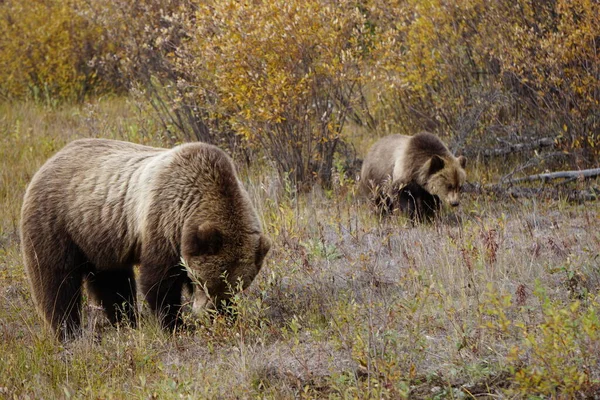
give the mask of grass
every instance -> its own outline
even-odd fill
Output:
[[[414,227],[400,216],[381,221],[356,195],[356,185],[341,176],[332,191],[317,189],[297,197],[269,168],[242,169],[242,178],[274,243],[263,270],[248,290],[237,297],[238,319],[186,316],[195,328],[169,337],[144,310],[140,329],[108,327],[95,307],[87,304],[85,336],[65,346],[53,340],[35,313],[19,250],[18,225],[21,197],[31,176],[47,158],[69,140],[80,137],[109,137],[159,145],[162,141],[151,121],[123,99],[109,99],[85,106],[48,109],[29,104],[1,105],[0,113],[0,398],[441,398],[585,397],[600,393],[600,323],[597,315],[600,283],[600,208],[597,203],[574,204],[561,200],[507,200],[466,194],[458,212],[448,212],[436,223]],[[490,171],[476,163],[469,172],[472,182]]]

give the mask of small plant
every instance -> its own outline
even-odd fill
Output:
[[[516,310],[508,314],[508,310],[515,309],[511,295],[499,295],[489,290],[484,312],[493,318],[487,322],[487,328],[505,337],[515,339],[506,358],[515,385],[509,392],[521,395],[564,396],[571,397],[579,395],[588,388],[592,388],[600,383],[592,372],[600,363],[600,358],[595,350],[600,344],[600,321],[597,314],[598,300],[593,298],[585,307],[579,300],[565,303],[552,300],[538,281],[534,294],[540,303],[541,319],[535,322],[515,317]]]

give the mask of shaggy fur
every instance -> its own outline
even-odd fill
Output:
[[[41,315],[61,338],[71,338],[79,333],[81,322],[80,316],[83,282],[91,299],[102,305],[109,320],[114,324],[124,319],[135,326],[136,320],[136,285],[133,267],[139,265],[139,288],[165,328],[172,329],[180,323],[179,315],[183,286],[190,286],[190,278],[180,264],[182,257],[217,305],[230,296],[228,286],[237,286],[238,278],[246,288],[258,273],[271,244],[263,234],[258,218],[247,193],[238,180],[232,160],[217,147],[201,143],[185,144],[169,150],[110,140],[85,139],[72,142],[45,163],[35,175],[27,189],[22,207],[21,240],[24,260],[35,302]]]
[[[458,206],[460,201],[460,190],[466,179],[466,157],[454,157],[438,137],[426,132],[422,132],[414,136],[394,135],[383,137],[372,146],[364,160],[361,172],[361,187],[363,192],[372,196],[375,203],[381,211],[388,212],[398,207],[413,220],[431,219],[440,206],[441,202],[445,201],[453,206]]]

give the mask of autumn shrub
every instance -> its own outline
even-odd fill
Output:
[[[540,123],[542,133],[554,135],[563,150],[584,150],[585,163],[592,164],[599,151],[600,125],[600,60],[598,56],[600,31],[600,5],[596,2],[581,0],[558,0],[547,2],[520,0],[515,7],[506,3],[494,4],[490,9],[501,23],[497,23],[497,35],[493,38],[496,49],[494,55],[499,61],[504,73],[503,77],[513,91],[518,93],[526,112]]]
[[[0,93],[0,97],[9,99],[28,97],[49,102],[62,100],[79,101],[89,95],[119,90],[119,86],[108,68],[104,69],[95,63],[98,55],[110,51],[111,45],[103,34],[102,27],[80,13],[82,0],[37,0],[24,2],[15,0],[0,1]]]
[[[409,134],[425,129],[450,137],[463,147],[471,135],[483,135],[494,122],[499,110],[511,101],[503,94],[499,85],[490,77],[483,49],[488,22],[482,12],[487,2],[476,0],[450,2],[442,0],[422,1],[405,0],[391,1],[372,0],[366,2],[365,13],[376,34],[377,38],[372,54],[369,72],[372,94],[370,108],[375,115],[379,131]]]
[[[506,360],[514,385],[510,391],[521,396],[530,396],[534,394],[545,396],[572,398],[585,396],[586,391],[593,390],[597,382],[596,372],[600,363],[596,349],[600,340],[600,321],[597,314],[598,300],[592,297],[584,302],[578,301],[564,302],[553,299],[538,282],[534,294],[539,303],[539,318],[532,320],[532,307],[518,307],[518,299],[514,300],[510,294],[501,294],[488,288],[487,298],[482,307],[484,312],[491,317],[485,327],[498,334],[504,335],[505,340],[515,339],[509,346]]]
[[[112,52],[101,55],[107,64],[117,60],[119,74],[124,84],[141,107],[147,108],[162,126],[164,139],[172,144],[179,141],[200,141],[223,145],[231,149],[236,137],[219,116],[209,115],[210,98],[188,96],[188,87],[180,83],[186,79],[186,71],[182,71],[178,66],[178,53],[182,51],[183,42],[189,39],[188,28],[185,24],[193,15],[195,7],[192,2],[181,0],[146,0],[133,2],[122,0],[111,1],[107,0],[87,3],[86,15],[98,22],[111,42],[116,44]]]
[[[413,134],[424,129],[438,133],[452,148],[478,155],[491,146],[546,140],[554,144],[553,157],[573,153],[577,168],[593,165],[599,152],[599,85],[598,38],[600,34],[600,5],[585,0],[519,1],[377,0],[350,1],[314,0],[241,1],[151,0],[131,1],[39,0],[25,3],[9,0],[0,2],[0,98],[38,98],[46,101],[81,100],[95,94],[129,90],[162,126],[163,138],[170,143],[198,140],[217,144],[254,162],[264,155],[283,177],[298,187],[318,182],[329,186],[335,161],[358,132],[371,136],[393,133]]]
[[[343,127],[359,92],[361,83],[361,63],[365,48],[362,41],[364,18],[352,2],[278,0],[270,2],[224,1],[198,5],[196,12],[188,21],[188,38],[175,56],[181,76],[176,85],[189,88],[187,96],[180,99],[183,104],[194,99],[202,99],[205,105],[211,105],[211,115],[221,117],[252,146],[265,150],[281,173],[297,184],[318,180],[326,185],[330,183],[335,151],[342,140]]]
[[[123,45],[118,57],[130,83],[142,83],[143,90],[170,137],[224,144],[228,148],[259,149],[295,184],[317,180],[329,184],[335,153],[343,142],[348,120],[366,127],[371,134],[396,133],[412,134],[424,128],[444,136],[454,149],[474,153],[499,143],[530,142],[549,137],[562,152],[584,149],[581,165],[591,164],[598,148],[598,65],[596,54],[598,31],[598,5],[580,0],[566,0],[540,3],[528,0],[491,2],[480,0],[455,1],[371,0],[358,3],[315,0],[308,2],[221,2],[197,4],[193,2],[148,0],[135,3],[105,2],[103,20],[114,42]]]
[[[556,140],[556,146],[563,150],[583,149],[592,155],[598,152],[598,85],[599,71],[597,39],[600,33],[599,7],[597,3],[580,0],[562,0],[539,2],[529,0],[488,2],[482,0],[452,1],[437,0],[427,1],[400,0],[391,2],[372,0],[365,3],[365,14],[377,37],[369,72],[373,85],[372,107],[381,130],[410,134],[423,128],[451,137],[454,148],[496,146],[499,140],[514,142],[529,142],[546,137]],[[593,157],[588,156],[583,163],[593,164]]]
[[[168,1],[146,0],[141,2],[107,1],[90,4],[90,12],[104,27],[107,36],[120,45],[111,56],[119,60],[120,69],[129,85],[147,99],[171,140],[199,140],[221,145],[234,152],[241,148],[246,152],[259,150],[275,164],[284,179],[289,179],[297,186],[318,180],[328,186],[331,180],[334,156],[342,141],[342,132],[348,113],[353,112],[354,102],[361,92],[361,62],[366,49],[361,40],[364,23],[362,15],[353,3],[316,0],[308,2],[238,2],[234,1],[199,3],[176,0]]]

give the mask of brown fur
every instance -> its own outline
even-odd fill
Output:
[[[457,207],[460,201],[460,190],[466,179],[465,169],[466,157],[454,157],[439,138],[427,132],[422,132],[414,136],[394,135],[383,137],[371,147],[363,163],[361,174],[361,187],[363,192],[372,195],[377,205],[385,210],[397,207],[406,212],[414,219],[429,218],[439,207],[439,199]]]
[[[43,165],[33,178],[25,194],[22,210],[21,238],[25,264],[36,304],[41,314],[58,335],[63,338],[75,336],[79,332],[82,288],[84,282],[91,298],[102,305],[110,321],[115,324],[124,318],[132,324],[136,323],[136,284],[132,267],[139,264],[139,286],[153,312],[159,316],[164,327],[170,329],[178,325],[183,287],[190,285],[190,278],[179,262],[183,258],[217,304],[229,297],[228,286],[236,286],[238,278],[246,288],[259,271],[271,243],[262,233],[258,218],[246,191],[238,180],[232,160],[216,147],[201,143],[185,144],[169,150],[110,140],[85,139],[72,142]]]

